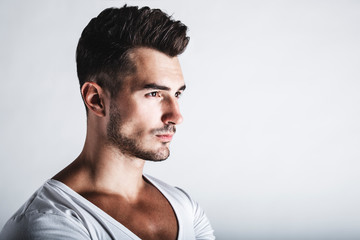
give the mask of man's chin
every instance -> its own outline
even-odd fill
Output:
[[[170,152],[168,147],[162,147],[162,148],[155,152],[146,154],[147,156],[144,158],[142,159],[155,162],[160,162],[165,160],[170,156]]]

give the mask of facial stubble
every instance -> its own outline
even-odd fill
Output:
[[[169,157],[170,153],[169,147],[165,145],[168,143],[162,143],[162,147],[154,149],[145,149],[142,143],[140,137],[145,133],[142,131],[137,132],[130,135],[126,135],[122,133],[121,129],[124,124],[120,111],[114,103],[110,103],[110,117],[109,122],[107,125],[107,135],[109,144],[118,148],[122,154],[139,158],[144,160],[155,161],[161,161],[165,160]],[[175,133],[176,130],[174,125],[167,125],[160,129],[154,129],[149,132],[155,136],[156,133],[169,132]]]

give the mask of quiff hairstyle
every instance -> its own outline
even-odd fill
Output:
[[[189,41],[189,37],[186,35],[187,27],[179,21],[176,21],[170,16],[158,9],[131,7],[125,5],[121,8],[109,8],[104,10],[96,17],[92,19],[82,32],[77,48],[76,52],[77,72],[81,88],[84,83],[88,81],[96,82],[101,87],[108,90],[114,98],[121,86],[121,79],[128,75],[136,72],[136,68],[130,57],[131,51],[139,47],[146,47],[154,49],[164,53],[171,57],[177,56],[184,51]]]

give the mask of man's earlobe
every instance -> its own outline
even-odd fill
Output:
[[[105,116],[104,94],[104,93],[101,87],[97,84],[93,82],[85,82],[82,87],[81,89],[81,93],[83,98],[83,100],[89,111],[93,112],[97,116],[101,117]]]

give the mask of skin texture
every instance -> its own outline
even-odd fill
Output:
[[[87,134],[83,150],[77,159],[53,178],[61,181],[106,212],[142,239],[176,239],[178,231],[177,219],[171,206],[165,197],[150,183],[143,176],[144,160],[159,161],[166,159],[169,155],[169,146],[177,124],[182,123],[182,117],[179,110],[178,99],[185,87],[183,76],[177,57],[170,57],[158,51],[147,48],[137,48],[130,55],[137,68],[136,73],[125,78],[122,87],[113,99],[108,92],[95,83],[91,82],[85,83],[81,90],[84,101],[88,109],[88,117]]]

